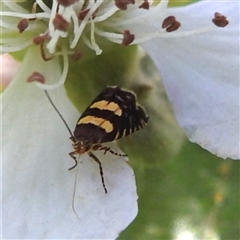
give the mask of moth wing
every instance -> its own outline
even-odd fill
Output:
[[[129,91],[122,89],[118,87],[113,87],[109,86],[102,91],[92,102],[89,106],[83,113],[79,119],[76,127],[75,132],[81,133],[85,135],[89,132],[88,137],[92,139],[94,143],[98,143],[109,142],[121,138],[130,134],[142,128],[147,124],[148,118],[144,110],[141,106],[137,104],[135,94]]]

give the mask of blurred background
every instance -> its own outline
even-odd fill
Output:
[[[131,225],[120,235],[119,239],[176,239],[180,240],[209,239],[235,240],[240,239],[240,212],[239,208],[240,200],[239,179],[240,161],[224,160],[214,156],[197,145],[184,140],[182,146],[177,154],[168,161],[163,162],[157,166],[141,168],[136,163],[132,164],[136,177],[137,186],[139,197],[139,212],[137,217]],[[161,155],[157,157],[161,159]]]

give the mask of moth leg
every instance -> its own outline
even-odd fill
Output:
[[[96,150],[104,150],[104,154],[106,154],[106,152],[109,152],[114,155],[119,156],[125,157],[129,155],[125,154],[122,154],[114,152],[110,147],[105,147],[107,146],[103,147],[105,146],[101,146]]]
[[[100,174],[103,187],[106,194],[107,194],[107,189],[105,185],[103,172],[102,165],[100,161],[92,152],[88,152],[89,156],[92,158],[93,158],[94,161],[98,163],[99,167]]]
[[[71,158],[75,161],[75,163],[71,168],[67,169],[70,170],[74,169],[77,165],[78,164],[77,159],[75,155],[76,155],[76,154],[75,150],[74,152],[70,152],[69,154]]]

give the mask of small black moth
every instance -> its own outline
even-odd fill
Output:
[[[119,139],[145,127],[149,118],[142,107],[136,102],[136,95],[132,92],[116,86],[108,86],[95,98],[82,114],[77,123],[73,135],[67,125],[67,127],[71,135],[71,139],[73,142],[74,151],[68,154],[73,158],[75,162],[74,166],[69,169],[70,170],[76,167],[78,163],[77,160],[76,155],[80,155],[86,153],[98,163],[102,182],[105,193],[107,193],[107,189],[105,185],[102,166],[100,160],[91,152],[97,150],[104,150],[104,153],[109,152],[115,155],[122,156],[126,156],[128,155],[115,153],[108,147],[102,145],[102,143],[110,142]],[[51,103],[53,104],[46,91],[45,92]],[[66,125],[65,119],[63,120],[65,124]]]

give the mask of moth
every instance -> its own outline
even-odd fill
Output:
[[[73,133],[68,129],[71,135],[70,139],[72,139],[74,151],[70,152],[69,154],[75,162],[74,166],[68,169],[70,170],[75,168],[78,164],[76,156],[81,155],[86,153],[98,164],[102,183],[105,193],[107,193],[107,189],[105,185],[102,165],[100,160],[94,155],[93,151],[99,150],[103,150],[105,154],[109,152],[115,155],[122,156],[126,156],[128,155],[116,153],[108,147],[102,145],[103,143],[110,142],[121,138],[141,129],[146,126],[149,118],[144,109],[137,102],[136,95],[132,92],[117,86],[108,86],[97,96],[81,115],[77,122]],[[67,123],[63,120],[65,124]]]

